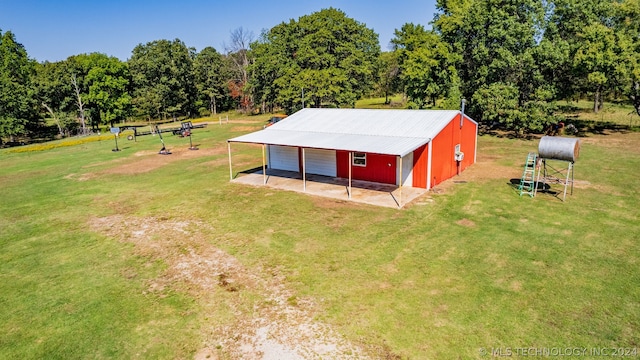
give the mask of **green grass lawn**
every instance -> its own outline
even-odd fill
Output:
[[[158,137],[140,136],[137,143],[120,139],[121,152],[112,152],[114,140],[103,140],[33,152],[14,153],[0,149],[0,250],[0,358],[190,358],[207,343],[216,343],[204,329],[233,323],[232,308],[250,311],[262,296],[247,289],[233,292],[212,289],[211,294],[197,295],[183,284],[169,283],[163,291],[149,291],[149,285],[165,274],[169,265],[164,259],[140,252],[134,244],[92,228],[91,219],[119,216],[132,219],[158,218],[173,221],[198,221],[208,244],[230,253],[249,269],[279,269],[295,298],[315,300],[321,310],[315,316],[376,357],[425,359],[482,358],[479,349],[584,347],[589,348],[640,348],[640,213],[637,181],[640,176],[640,133],[586,136],[575,170],[577,187],[564,203],[549,195],[519,197],[509,180],[519,178],[527,152],[537,150],[537,141],[480,136],[478,163],[468,170],[492,176],[473,175],[466,183],[448,184],[441,193],[402,210],[373,207],[230,183],[226,139],[261,128],[267,117],[250,117],[194,130],[194,143],[199,144],[201,154],[172,159],[155,154],[161,147]],[[234,168],[238,171],[261,165],[260,148],[234,144]],[[164,136],[168,149],[187,149],[189,140],[170,135]],[[137,172],[136,165],[145,157],[166,164]],[[113,233],[132,231],[126,223],[113,223]],[[505,171],[480,171],[485,167],[496,167]]]
[[[384,108],[404,108],[406,104],[404,104],[403,98],[401,94],[395,94],[388,97],[389,103],[385,103],[386,99],[385,97],[373,98],[367,98],[356,101],[355,108],[365,108],[369,109]]]
[[[633,129],[636,130],[640,128],[640,118],[635,111],[630,105],[613,102],[605,102],[602,109],[597,114],[593,110],[593,102],[586,100],[580,100],[578,101],[561,101],[557,103],[561,114],[565,115],[567,123],[573,123],[584,131],[593,133],[597,133],[612,129],[617,130]]]

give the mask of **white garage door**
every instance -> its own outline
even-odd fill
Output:
[[[307,149],[305,149],[305,169],[306,173],[337,177],[336,154],[335,150]]]
[[[298,148],[294,147],[280,146],[273,145],[269,145],[268,148],[269,168],[283,170],[299,172],[298,152]]]

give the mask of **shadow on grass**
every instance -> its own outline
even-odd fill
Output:
[[[521,180],[520,178],[511,178],[507,184],[508,185],[514,189],[515,191],[519,191],[520,189],[519,188]],[[537,182],[537,191],[546,191],[550,190],[550,185],[542,182]]]
[[[559,197],[563,194],[563,191],[552,190],[550,183],[536,182],[536,194],[544,194],[549,195],[561,201],[563,200]],[[520,185],[521,179],[517,178],[511,178],[507,184],[515,191],[513,192],[519,193],[520,189]]]
[[[259,171],[261,172],[263,168],[262,166],[259,166],[252,168],[241,171],[236,172],[234,176],[232,177],[235,179],[241,174],[251,174],[255,173]]]
[[[516,139],[533,141],[531,140],[539,140],[544,134],[531,133],[523,134],[517,134],[511,130],[507,130],[502,127],[495,125],[479,124],[479,130],[478,128],[479,135],[487,135],[499,138]]]
[[[568,117],[564,119],[565,128],[575,127],[575,131],[567,131],[561,135],[580,137],[587,137],[590,135],[609,135],[615,133],[624,134],[632,132],[640,132],[640,119],[628,125],[604,121],[578,119],[574,117]],[[532,141],[539,139],[547,134],[543,132],[536,132],[521,134],[517,134],[512,130],[508,130],[498,125],[479,124],[479,134],[493,136],[499,138],[516,139]]]
[[[578,129],[578,133],[574,136],[583,137],[590,135],[608,135],[612,133],[627,133],[640,130],[640,126],[618,124],[613,122],[591,120],[574,119],[565,121],[568,124],[573,124]]]

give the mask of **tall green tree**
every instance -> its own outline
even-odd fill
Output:
[[[290,111],[301,107],[303,87],[306,103],[317,108],[327,103],[333,106],[355,106],[355,101],[371,89],[376,75],[374,71],[380,51],[377,34],[363,24],[346,16],[344,12],[333,8],[329,8],[273,27],[261,40],[260,51],[256,53],[253,70],[260,69],[260,73],[272,75],[253,80],[252,88],[261,89],[263,95],[277,92],[276,101]],[[270,80],[275,75],[272,84],[256,82]]]
[[[228,88],[227,83],[230,76],[224,64],[222,55],[216,51],[214,47],[206,47],[199,52],[195,57],[193,64],[193,68],[195,76],[195,84],[199,94],[205,96],[209,110],[212,115],[217,113],[219,107],[223,100],[227,95]]]
[[[70,82],[74,103],[83,131],[89,120],[94,127],[102,124],[112,124],[117,121],[124,120],[130,113],[132,103],[130,92],[131,81],[127,64],[114,57],[99,53],[90,53],[71,56],[65,62],[67,76],[66,80]]]
[[[617,32],[621,51],[620,60],[617,65],[619,77],[617,85],[618,89],[630,100],[637,114],[640,115],[640,0],[623,0],[616,3],[615,12],[615,28]]]
[[[280,35],[280,31],[286,36],[289,32],[279,24],[268,32],[263,32],[258,40],[251,44],[251,53],[255,60],[250,67],[251,77],[248,87],[253,95],[256,102],[260,103],[262,113],[273,112],[278,103],[278,99],[281,89],[276,82],[287,66],[294,66],[293,62],[283,62],[288,58],[278,53],[287,42]],[[288,106],[281,104],[280,105],[288,108],[292,108],[291,104]]]
[[[435,31],[442,36],[442,40],[451,46],[452,52],[461,55],[456,63],[462,94],[468,99],[472,99],[469,110],[476,119],[489,122],[498,121],[508,128],[517,132],[540,129],[548,123],[554,121],[553,106],[543,106],[546,101],[554,99],[556,89],[545,82],[544,71],[539,62],[553,60],[553,57],[546,58],[539,53],[538,45],[542,37],[549,8],[545,7],[546,2],[535,0],[512,1],[508,0],[437,0],[438,13],[433,22]],[[495,94],[500,96],[477,102],[483,96],[475,95],[479,90],[488,95]],[[515,109],[511,108],[514,95],[518,103]],[[497,117],[492,114],[511,114]],[[498,109],[490,114],[489,109]],[[522,117],[517,122],[513,117]]]
[[[136,46],[128,62],[134,88],[134,96],[133,103],[140,114],[152,118],[166,118],[170,116],[175,118],[180,115],[190,116],[196,113],[196,91],[193,68],[193,59],[195,55],[195,50],[186,46],[180,39],[172,40],[159,40]]]
[[[89,105],[95,108],[101,124],[112,124],[116,122],[124,120],[130,115],[132,102],[132,98],[130,94],[130,85],[131,81],[127,64],[114,57],[108,57],[105,55],[101,54],[96,56],[96,61],[86,75],[86,80],[89,86],[87,101]]]
[[[296,76],[301,72],[301,66],[296,61],[298,34],[298,23],[292,20],[288,23],[282,23],[263,33],[259,39],[251,44],[251,50],[254,60],[250,67],[251,77],[249,85],[256,99],[261,102],[263,110],[272,110],[277,107],[283,107],[289,114],[302,106],[302,90],[305,85]],[[307,87],[307,100],[309,89]]]
[[[552,62],[547,62],[544,70],[546,81],[553,84],[557,91],[556,97],[561,99],[576,98],[591,92],[597,105],[602,98],[603,92],[610,89],[613,84],[607,81],[606,66],[602,60],[596,60],[597,55],[585,46],[585,40],[594,46],[601,48],[604,43],[611,42],[610,35],[606,29],[611,24],[613,0],[600,1],[584,0],[549,0],[548,14],[543,39],[541,45],[545,45],[546,58]],[[601,34],[610,39],[600,39]],[[599,111],[599,104],[593,110]]]
[[[531,50],[535,47],[537,38],[541,36],[545,10],[542,2],[538,0],[513,1],[509,0],[437,0],[437,7],[439,11],[434,21],[434,28],[442,37],[444,41],[452,46],[452,51],[461,56],[457,66],[462,83],[464,95],[470,98],[475,90],[487,84],[498,82],[519,84],[523,70],[522,65]]]
[[[428,31],[421,25],[415,25],[407,22],[400,30],[395,30],[395,36],[391,41],[397,56],[401,82],[410,101],[422,109],[428,102],[434,107],[438,98],[447,96],[451,86],[457,86],[455,80],[457,76],[457,71],[455,67],[455,57],[450,51],[449,45],[442,41],[439,35],[432,31]]]
[[[393,51],[381,52],[377,66],[377,80],[375,88],[376,92],[385,96],[385,104],[390,103],[390,96],[402,90],[402,84],[400,76],[400,68],[397,53]]]
[[[574,59],[575,72],[582,81],[584,89],[593,93],[594,107],[594,112],[597,113],[602,106],[604,93],[608,89],[612,89],[614,85],[614,79],[619,76],[618,71],[622,69],[617,67],[622,55],[618,36],[614,30],[600,23],[594,22],[584,28],[578,36],[581,41],[579,46],[577,47]]]
[[[36,96],[41,106],[41,110],[45,115],[50,117],[54,121],[61,136],[68,134],[76,128],[75,113],[74,98],[73,91],[66,61],[58,62],[46,62],[36,64],[36,70],[33,79],[36,90]]]
[[[0,137],[9,137],[10,141],[14,141],[16,136],[23,134],[27,131],[28,125],[36,120],[36,107],[31,80],[34,69],[34,62],[30,60],[24,47],[16,41],[14,34],[9,31],[3,33],[0,29]]]

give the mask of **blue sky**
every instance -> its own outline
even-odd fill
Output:
[[[301,17],[329,7],[337,8],[345,12],[347,16],[365,24],[379,35],[382,50],[386,50],[395,30],[410,22],[428,27],[435,12],[435,0],[394,0],[390,1],[366,0],[229,0],[225,1],[215,0],[101,0],[0,0],[0,31],[13,31],[18,42],[24,45],[30,58],[40,61],[61,61],[72,55],[84,53],[99,52],[127,60],[136,45],[160,39],[172,40],[177,38],[199,51],[208,45],[224,53],[224,44],[229,42],[230,32],[240,27],[252,33],[256,39],[263,29],[268,29],[284,21]]]

